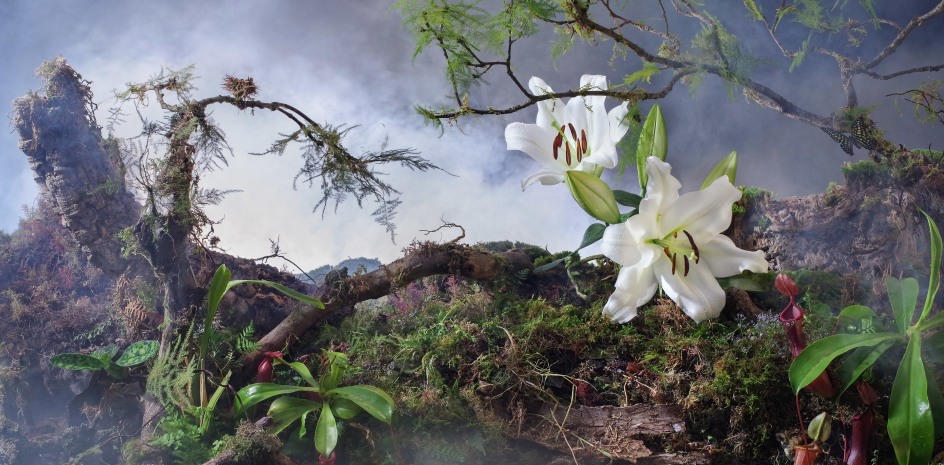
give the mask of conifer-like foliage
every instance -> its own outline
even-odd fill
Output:
[[[904,24],[899,18],[880,16],[874,1],[832,2],[821,0],[792,0],[771,4],[747,0],[740,2],[659,1],[642,4],[612,0],[504,0],[499,7],[486,9],[477,2],[445,0],[400,0],[396,5],[417,42],[416,54],[433,46],[445,57],[445,71],[453,87],[450,106],[418,107],[417,111],[435,125],[468,115],[509,114],[548,99],[600,94],[631,102],[662,99],[682,83],[694,90],[706,78],[721,78],[733,99],[740,92],[752,102],[809,125],[838,132],[851,132],[851,122],[877,102],[859,102],[856,86],[860,80],[890,80],[900,76],[943,70],[944,63],[929,63],[911,67],[880,67],[889,56],[908,46],[913,33],[944,12],[944,2],[925,6]],[[536,47],[547,47],[524,40],[551,28],[558,38],[545,54],[558,62],[580,44],[613,47],[613,62],[636,68],[605,90],[585,88],[534,96],[527,87],[528,70],[522,66],[525,46],[530,60]],[[837,81],[845,93],[845,104],[830,114],[818,114],[796,103],[807,89],[800,87],[779,89],[757,77],[757,69],[787,62],[784,72],[803,73],[805,61],[812,53],[836,61]],[[470,91],[477,86],[502,80],[521,93],[518,102],[493,102]],[[772,44],[744,43],[746,37],[767,37]],[[873,149],[884,154],[892,144],[880,139]],[[921,98],[929,94],[913,91],[907,94]],[[790,81],[806,84],[807,80],[799,77]],[[775,51],[761,56],[757,50]],[[898,8],[891,8],[888,14],[898,14]]]
[[[127,167],[129,180],[143,193],[152,217],[174,215],[197,232],[214,223],[203,211],[206,206],[218,203],[229,191],[202,187],[199,182],[203,173],[225,167],[233,151],[226,140],[226,135],[211,116],[210,106],[227,103],[241,110],[267,110],[280,113],[298,126],[296,130],[279,136],[267,149],[254,155],[284,155],[291,146],[298,146],[302,163],[293,181],[293,188],[305,183],[322,193],[313,210],[324,213],[328,204],[333,202],[335,208],[351,197],[362,207],[365,200],[373,201],[379,208],[372,216],[394,237],[395,231],[394,217],[399,191],[381,177],[378,167],[392,164],[423,172],[439,168],[409,148],[389,148],[385,139],[376,148],[359,155],[351,154],[345,142],[354,126],[318,123],[298,108],[286,103],[255,100],[260,88],[251,78],[241,79],[226,75],[222,87],[231,94],[199,99],[195,95],[193,67],[178,70],[166,69],[142,83],[130,85],[116,96],[120,104],[113,112],[109,127],[123,120],[122,105],[131,101],[137,112],[153,98],[166,113],[162,121],[150,121],[141,116],[143,129],[135,141],[122,143],[124,163]],[[187,155],[183,157],[164,155],[168,152]],[[188,147],[175,150],[175,144]]]

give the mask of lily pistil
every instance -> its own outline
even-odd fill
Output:
[[[681,255],[683,262],[683,277],[688,276],[690,269],[690,260],[697,264],[700,259],[700,253],[692,235],[685,229],[681,230],[688,241],[687,247],[684,243],[679,244],[678,237],[678,231],[674,232],[660,240],[652,240],[652,243],[663,247],[663,252],[672,261],[671,272],[672,276],[676,274],[677,266],[677,258]]]

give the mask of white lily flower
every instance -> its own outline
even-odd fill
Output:
[[[730,224],[732,217],[732,204],[741,197],[741,192],[723,175],[704,189],[679,196],[680,182],[671,175],[671,166],[655,157],[648,157],[647,164],[648,179],[646,193],[639,206],[639,213],[625,222],[607,227],[602,240],[602,250],[605,255],[622,266],[616,282],[616,289],[602,311],[615,322],[626,323],[637,315],[637,308],[650,301],[659,286],[688,315],[697,322],[717,317],[724,306],[726,296],[715,278],[732,276],[743,271],[766,272],[769,267],[762,251],[749,252],[736,247],[731,239],[721,234]]]
[[[579,170],[599,175],[602,169],[615,167],[618,161],[615,144],[621,139],[629,127],[620,123],[628,111],[628,103],[623,103],[607,113],[604,106],[605,96],[581,96],[570,99],[566,104],[555,98],[539,102],[536,124],[513,122],[506,127],[505,134],[507,149],[522,151],[542,164],[544,168],[522,180],[522,189],[537,181],[547,185],[561,183],[567,170]],[[607,90],[605,75],[583,75],[580,84],[580,89]],[[554,92],[541,78],[532,77],[529,82],[530,91],[536,95],[545,95]]]

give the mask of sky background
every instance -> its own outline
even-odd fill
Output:
[[[399,14],[386,1],[150,2],[70,2],[7,0],[0,2],[0,99],[5,104],[41,85],[34,72],[41,62],[61,55],[92,84],[101,124],[114,103],[112,91],[155,75],[162,69],[196,65],[198,98],[220,94],[223,76],[252,77],[261,89],[258,99],[290,103],[321,123],[356,125],[345,144],[355,153],[378,147],[387,136],[391,147],[411,147],[448,172],[415,173],[397,168],[384,169],[391,184],[402,192],[396,245],[369,214],[376,206],[343,203],[337,211],[311,212],[321,193],[302,185],[293,190],[291,182],[302,161],[291,149],[282,157],[254,157],[294,123],[267,112],[247,113],[219,105],[213,115],[227,135],[234,152],[228,167],[202,177],[205,188],[241,189],[210,210],[210,216],[223,222],[214,229],[229,253],[250,258],[269,254],[269,239],[279,239],[283,252],[307,269],[359,256],[392,261],[414,240],[449,241],[459,234],[453,229],[425,235],[446,221],[464,226],[468,243],[493,240],[520,240],[556,251],[574,248],[591,220],[572,202],[565,186],[533,186],[522,193],[519,181],[539,166],[524,154],[505,150],[503,127],[512,121],[534,122],[535,108],[504,117],[467,118],[440,134],[413,111],[413,105],[449,104],[441,52],[431,49],[412,59],[414,46]],[[729,95],[719,80],[709,77],[696,93],[680,85],[661,104],[669,132],[669,158],[686,191],[696,188],[710,168],[732,149],[741,155],[737,184],[762,186],[782,196],[821,193],[831,181],[841,181],[841,163],[867,157],[861,149],[852,160],[823,132],[747,102],[740,94]],[[516,71],[525,82],[532,74],[542,77],[556,90],[575,89],[581,74],[605,74],[613,82],[642,67],[637,57],[614,57],[611,46],[582,45],[555,61],[547,53],[553,36],[547,31],[522,43],[517,52]],[[916,123],[912,109],[885,95],[914,88],[921,80],[944,79],[940,72],[890,81],[856,80],[861,105],[877,109],[873,115],[893,142],[915,147],[944,148],[942,127]],[[774,57],[752,75],[808,110],[826,116],[844,104],[834,63],[815,55],[791,74],[786,60]],[[0,132],[0,230],[14,231],[24,205],[33,205],[38,190],[12,129]],[[878,71],[944,62],[944,19],[935,18]],[[748,22],[739,2],[726,2],[738,10],[718,12],[745,26],[733,29],[753,53],[771,53],[767,32]],[[503,106],[521,102],[498,73],[491,84],[473,93],[473,104]],[[890,2],[896,10],[879,12],[903,23],[915,9],[930,8],[928,1]],[[118,136],[131,137],[141,130],[136,117],[115,129]],[[635,173],[629,170],[613,187],[637,192]],[[684,21],[674,25],[687,41],[698,25]],[[843,49],[844,37],[831,37],[829,45]],[[887,39],[891,30],[869,31]]]

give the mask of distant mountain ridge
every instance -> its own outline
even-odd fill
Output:
[[[381,262],[375,258],[358,257],[344,260],[334,266],[328,265],[324,265],[308,271],[307,276],[304,274],[296,274],[296,277],[303,282],[319,285],[323,284],[326,275],[332,271],[347,267],[347,273],[352,275],[358,272],[370,272],[380,268]]]

